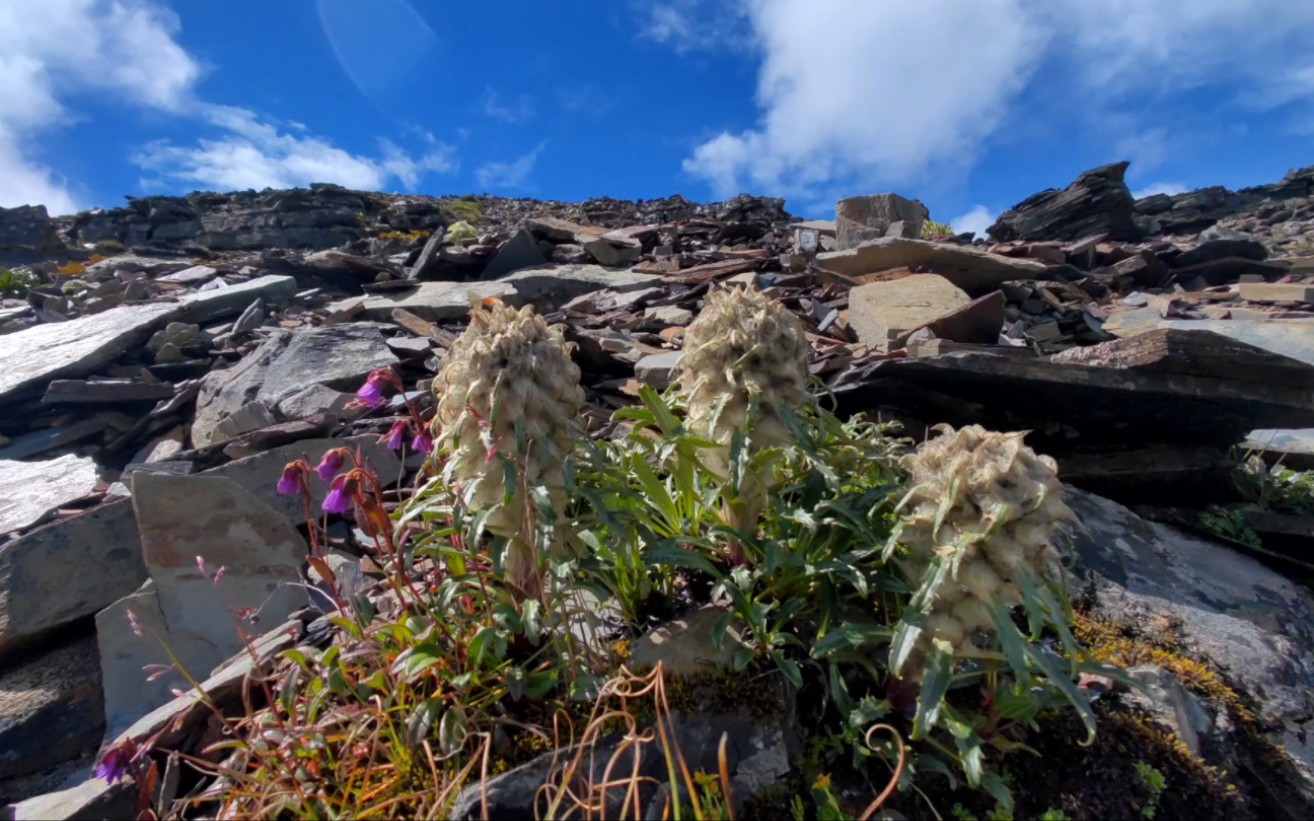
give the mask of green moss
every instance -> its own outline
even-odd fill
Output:
[[[93,249],[98,253],[107,254],[119,253],[125,250],[125,246],[121,241],[114,239],[107,239],[96,242]]]

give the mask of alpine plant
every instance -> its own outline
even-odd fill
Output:
[[[944,434],[929,440],[904,459],[911,489],[902,504],[903,516],[894,537],[909,550],[900,562],[910,584],[919,591],[915,599],[929,603],[927,628],[919,640],[922,657],[936,638],[953,647],[955,656],[971,656],[981,649],[974,639],[995,625],[989,602],[994,595],[1007,607],[1023,603],[1019,576],[1026,572],[1041,581],[1054,569],[1058,555],[1052,544],[1059,524],[1077,518],[1061,499],[1061,485],[1053,458],[1037,454],[1022,442],[1024,434],[991,432],[976,424],[956,430],[945,424],[933,429]],[[947,573],[927,573],[937,555],[947,561]]]
[[[745,457],[750,461],[764,449],[792,443],[791,433],[781,417],[782,411],[796,412],[812,401],[809,393],[808,344],[805,331],[798,319],[776,300],[750,286],[717,290],[710,293],[700,314],[686,329],[683,352],[678,363],[678,385],[687,402],[689,431],[717,445],[702,452],[703,465],[726,487],[730,484],[732,445],[737,432],[742,432]],[[743,474],[736,493],[726,494],[725,519],[732,527],[754,531],[771,485],[769,464]]]
[[[438,404],[433,423],[435,461],[448,487],[454,490],[473,514],[487,513],[485,531],[510,540],[504,566],[507,581],[527,597],[537,597],[542,593],[535,533],[542,499],[559,515],[568,501],[562,469],[581,433],[585,396],[561,326],[550,326],[529,305],[517,310],[494,299],[472,307],[469,327],[451,346],[432,385]]]

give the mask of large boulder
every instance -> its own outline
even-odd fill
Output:
[[[920,201],[907,199],[897,194],[887,193],[878,195],[851,197],[837,201],[836,209],[836,250],[846,250],[868,241],[885,237],[893,224],[902,223],[901,236],[908,238],[919,238],[923,221],[929,218],[929,211]]]
[[[0,250],[17,249],[33,249],[42,250],[58,247],[60,243],[54,224],[44,205],[26,205],[12,208],[0,208]]]
[[[1092,235],[1104,235],[1113,240],[1134,241],[1140,238],[1141,233],[1135,222],[1136,204],[1124,181],[1129,162],[1119,162],[1084,172],[1063,191],[1051,189],[1035,194],[1002,214],[988,230],[989,237],[998,242],[1014,241],[1075,240]]]

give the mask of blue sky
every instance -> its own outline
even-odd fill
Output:
[[[488,193],[575,201],[591,197],[720,199],[740,192],[785,197],[791,213],[828,217],[838,196],[893,191],[925,201],[934,218],[980,230],[1000,211],[1045,187],[1063,187],[1083,168],[1130,159],[1129,184],[1136,192],[1267,183],[1314,159],[1314,4],[1284,0],[610,0],[440,2],[435,0],[2,0],[0,9],[0,207],[40,202],[56,213],[122,205],[124,195],[292,186],[323,180],[363,189],[430,194]]]

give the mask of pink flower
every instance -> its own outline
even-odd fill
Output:
[[[109,748],[94,772],[94,777],[105,779],[110,785],[126,777],[129,766],[136,760],[140,751],[136,748],[136,744],[130,738]]]
[[[415,452],[428,454],[432,452],[434,448],[433,440],[428,431],[422,429],[413,436],[411,447]]]
[[[356,397],[364,404],[371,407],[380,405],[384,398],[384,387],[389,385],[395,380],[390,370],[385,368],[374,371],[368,376],[366,381],[356,393]]]
[[[330,486],[330,490],[322,505],[324,511],[332,513],[344,513],[352,507],[352,499],[356,486],[356,482],[349,473],[335,478]]]
[[[396,451],[400,451],[404,440],[404,435],[408,427],[408,422],[402,419],[395,422],[389,430],[384,436],[380,437],[379,441],[391,450]]]
[[[290,495],[297,495],[301,490],[301,481],[305,468],[304,462],[295,461],[286,465],[276,488],[279,494]]]
[[[332,481],[345,462],[345,449],[341,448],[337,448],[328,451],[324,454],[320,462],[316,468],[316,472],[323,481]]]

